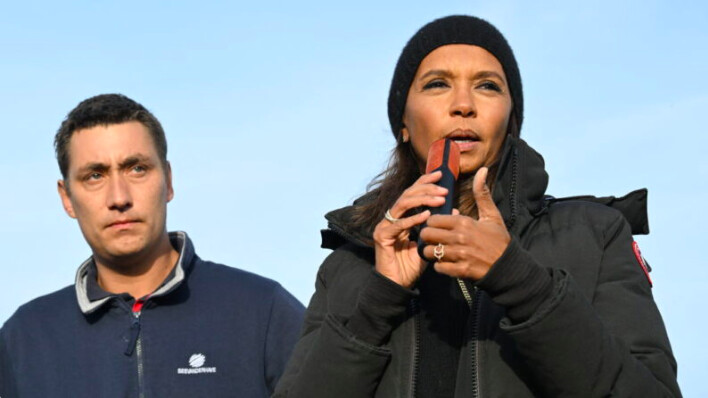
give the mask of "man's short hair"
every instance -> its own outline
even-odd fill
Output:
[[[105,126],[134,121],[142,123],[149,131],[163,165],[167,163],[167,143],[163,128],[157,118],[142,105],[122,94],[102,94],[84,100],[71,110],[57,132],[54,141],[56,156],[62,176],[66,180],[69,166],[69,157],[68,148],[71,137],[77,131],[101,125]]]

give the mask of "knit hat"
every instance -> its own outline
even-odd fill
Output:
[[[475,45],[483,48],[495,56],[502,66],[507,79],[513,104],[513,112],[520,130],[523,117],[523,97],[521,79],[517,64],[511,48],[500,32],[492,25],[486,21],[476,17],[461,15],[454,15],[445,17],[432,21],[418,30],[405,46],[398,60],[391,84],[388,101],[388,114],[393,134],[398,140],[403,124],[402,119],[409,90],[419,66],[423,59],[431,52],[439,47],[450,44],[466,44]]]

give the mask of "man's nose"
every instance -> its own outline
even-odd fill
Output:
[[[109,209],[122,212],[132,208],[132,199],[128,182],[121,176],[117,175],[112,177],[109,184],[109,188],[107,196],[107,205]]]

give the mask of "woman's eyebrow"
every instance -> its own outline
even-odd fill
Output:
[[[433,69],[421,75],[419,79],[424,79],[430,76],[437,76],[448,77],[453,75],[450,71],[441,69]]]
[[[490,78],[494,78],[498,79],[506,84],[506,80],[504,79],[502,75],[497,72],[488,70],[484,70],[476,73],[475,72],[474,79]],[[433,69],[428,71],[419,77],[419,79],[425,79],[432,76],[446,77],[450,77],[454,75],[450,71],[442,69]]]
[[[498,79],[506,84],[506,80],[503,77],[503,76],[498,73],[494,71],[481,71],[477,73],[474,76],[475,79],[486,78],[494,78]]]

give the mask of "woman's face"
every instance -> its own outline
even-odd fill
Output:
[[[402,136],[404,141],[410,141],[416,155],[424,170],[429,147],[435,141],[442,138],[451,138],[460,146],[460,173],[473,173],[483,166],[489,166],[496,160],[505,137],[512,107],[511,97],[502,66],[493,55],[481,47],[463,44],[453,44],[439,47],[425,57],[418,68],[409,92],[403,118]]]

